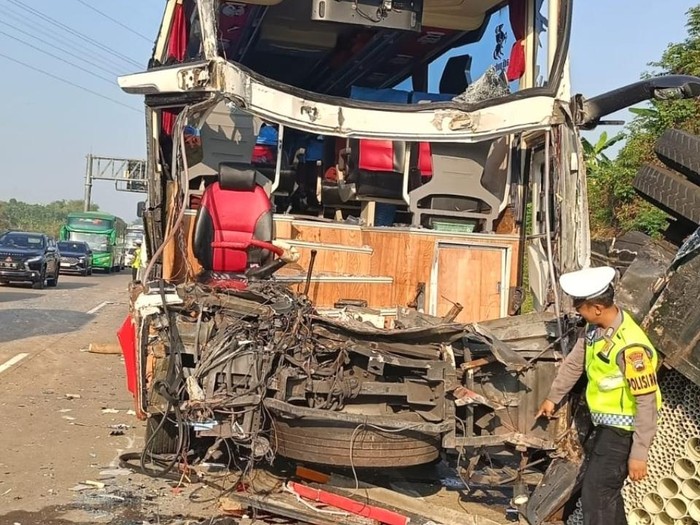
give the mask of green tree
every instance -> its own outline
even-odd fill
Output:
[[[648,106],[631,110],[635,117],[627,127],[626,134],[628,139],[614,160],[607,163],[598,162],[592,167],[589,159],[594,152],[588,153],[587,164],[589,171],[589,199],[593,235],[599,237],[616,234],[635,229],[654,235],[662,231],[667,225],[666,215],[661,211],[639,197],[632,187],[632,182],[642,163],[658,163],[653,151],[654,143],[665,130],[671,128],[679,129],[695,134],[700,134],[700,100],[685,100],[651,101]],[[663,53],[660,59],[649,64],[652,69],[641,77],[646,78],[667,74],[700,75],[700,5],[690,9],[687,13],[687,36],[682,42],[670,44]]]
[[[58,237],[60,227],[65,223],[69,213],[83,210],[83,200],[61,200],[46,204],[30,204],[12,198],[7,202],[0,201],[0,232],[8,230],[18,230],[37,231]],[[94,204],[91,209],[96,212],[99,208]]]

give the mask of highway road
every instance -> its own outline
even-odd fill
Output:
[[[141,449],[144,424],[130,414],[134,402],[126,388],[121,356],[88,353],[89,343],[115,343],[117,330],[127,313],[127,287],[131,275],[123,274],[97,274],[87,277],[62,275],[57,288],[35,290],[23,285],[0,286],[0,465],[0,524],[45,525],[108,523],[127,525],[147,523],[181,523],[175,516],[196,515],[196,506],[189,500],[187,488],[174,490],[167,482],[117,469],[119,453]],[[84,481],[104,482],[105,488],[84,488]]]

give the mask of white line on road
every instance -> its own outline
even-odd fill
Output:
[[[111,303],[109,301],[105,301],[90,310],[89,310],[85,313],[90,314],[94,314],[96,313],[104,307]]]
[[[18,363],[28,356],[28,353],[21,353],[18,354],[1,365],[0,366],[0,373],[5,371],[14,365]]]

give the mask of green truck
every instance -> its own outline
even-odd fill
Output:
[[[124,240],[126,229],[126,223],[120,218],[110,214],[98,212],[76,212],[68,215],[66,224],[61,228],[60,235],[61,240],[86,241],[93,251],[93,267],[104,270],[108,273],[113,271],[117,272],[124,268]]]

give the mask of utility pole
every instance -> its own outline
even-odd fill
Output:
[[[101,157],[90,154],[86,156],[86,166],[84,196],[84,211],[90,211],[93,181],[98,180],[114,181],[116,191],[147,193],[146,164],[145,160],[123,158]]]
[[[85,177],[84,200],[84,212],[90,211],[91,201],[92,179],[92,154],[88,154],[86,157],[86,170]]]

